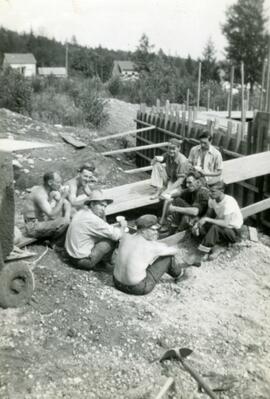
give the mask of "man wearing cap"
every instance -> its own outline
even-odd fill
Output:
[[[151,177],[151,182],[150,184],[156,188],[156,193],[152,197],[152,199],[156,199],[160,197],[161,193],[169,194],[182,185],[188,165],[187,159],[180,151],[181,141],[174,138],[169,141],[167,153],[163,156],[155,156],[151,162],[153,167]]]
[[[222,169],[222,156],[220,152],[211,144],[212,138],[208,131],[204,131],[199,135],[200,144],[195,146],[191,148],[190,153],[188,159],[189,165],[197,171],[201,173],[201,175],[205,177],[207,184],[211,184],[221,179]]]
[[[68,199],[73,207],[77,208],[81,208],[83,205],[85,200],[90,196],[93,189],[93,184],[97,182],[95,175],[94,177],[95,165],[92,163],[85,163],[79,168],[77,176],[67,182],[69,188],[69,192]]]
[[[157,222],[157,216],[148,214],[142,216],[136,220],[137,232],[133,235],[126,233],[120,241],[116,259],[116,263],[113,274],[114,283],[116,288],[126,293],[136,295],[144,295],[150,293],[165,272],[174,278],[179,278],[182,274],[183,270],[180,265],[176,262],[175,258],[178,248],[174,245],[170,246],[164,243],[157,241],[158,237],[158,230],[159,226]]]
[[[91,270],[102,261],[107,261],[111,256],[117,242],[122,236],[127,226],[127,222],[121,219],[119,222],[119,227],[110,225],[106,221],[105,211],[107,206],[113,202],[113,200],[108,198],[99,190],[94,190],[89,198],[84,203],[86,207],[78,211],[74,216],[67,231],[65,247],[72,263],[75,267],[87,270]]]

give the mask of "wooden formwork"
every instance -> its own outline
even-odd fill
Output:
[[[138,129],[150,126],[155,126],[155,129],[137,133],[136,138],[136,146],[142,146],[148,144],[165,142],[174,137],[183,140],[182,149],[183,154],[188,156],[191,148],[199,142],[198,138],[201,132],[206,129],[212,132],[212,144],[221,151],[224,161],[241,157],[247,155],[267,151],[270,149],[270,114],[265,112],[258,112],[253,121],[248,124],[248,128],[245,133],[241,124],[230,120],[227,124],[227,128],[217,126],[216,121],[209,120],[207,123],[200,122],[191,110],[187,112],[174,108],[164,110],[155,108],[148,112],[142,107],[138,113],[136,121]],[[253,203],[270,197],[270,177],[267,175],[242,181],[228,185],[228,193],[234,196],[238,201],[240,206],[244,207]],[[138,168],[149,166],[151,159],[156,155],[162,155],[167,149],[160,147],[136,151],[136,164]],[[263,225],[270,227],[270,212],[266,211],[257,216]]]

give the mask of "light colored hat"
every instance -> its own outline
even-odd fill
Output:
[[[183,140],[177,139],[175,138],[173,138],[169,140],[168,148],[169,147],[179,147],[183,142]]]
[[[85,205],[89,205],[91,202],[96,201],[105,201],[109,204],[110,204],[114,201],[111,199],[106,197],[102,191],[100,190],[94,190],[91,194],[84,202]]]

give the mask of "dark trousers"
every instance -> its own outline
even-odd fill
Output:
[[[73,265],[77,268],[85,270],[89,270],[93,269],[102,261],[109,261],[117,243],[110,240],[103,239],[105,240],[103,240],[99,241],[93,248],[89,257],[78,259],[71,257],[70,258]]]
[[[190,217],[189,217],[178,212],[172,212],[172,223],[178,226],[181,230],[189,227],[189,223]],[[174,206],[183,207],[191,207],[191,206],[188,202],[183,199],[179,197],[178,197],[174,199],[173,204]]]
[[[204,237],[200,246],[198,248],[204,252],[209,252],[217,244],[223,244],[234,243],[240,240],[241,236],[241,229],[230,228],[222,227],[210,223],[206,223],[203,227],[200,234]]]
[[[116,279],[115,277],[113,278],[115,287],[121,291],[128,294],[137,295],[144,295],[150,293],[154,288],[157,283],[163,275],[165,273],[167,273],[174,278],[178,277],[181,272],[181,268],[175,261],[175,256],[164,256],[166,257],[161,257],[157,259],[154,263],[147,268],[146,273],[146,277],[142,281],[135,285],[129,285],[123,284]]]

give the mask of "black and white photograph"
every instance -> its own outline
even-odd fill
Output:
[[[270,399],[270,0],[0,0],[0,399]]]

